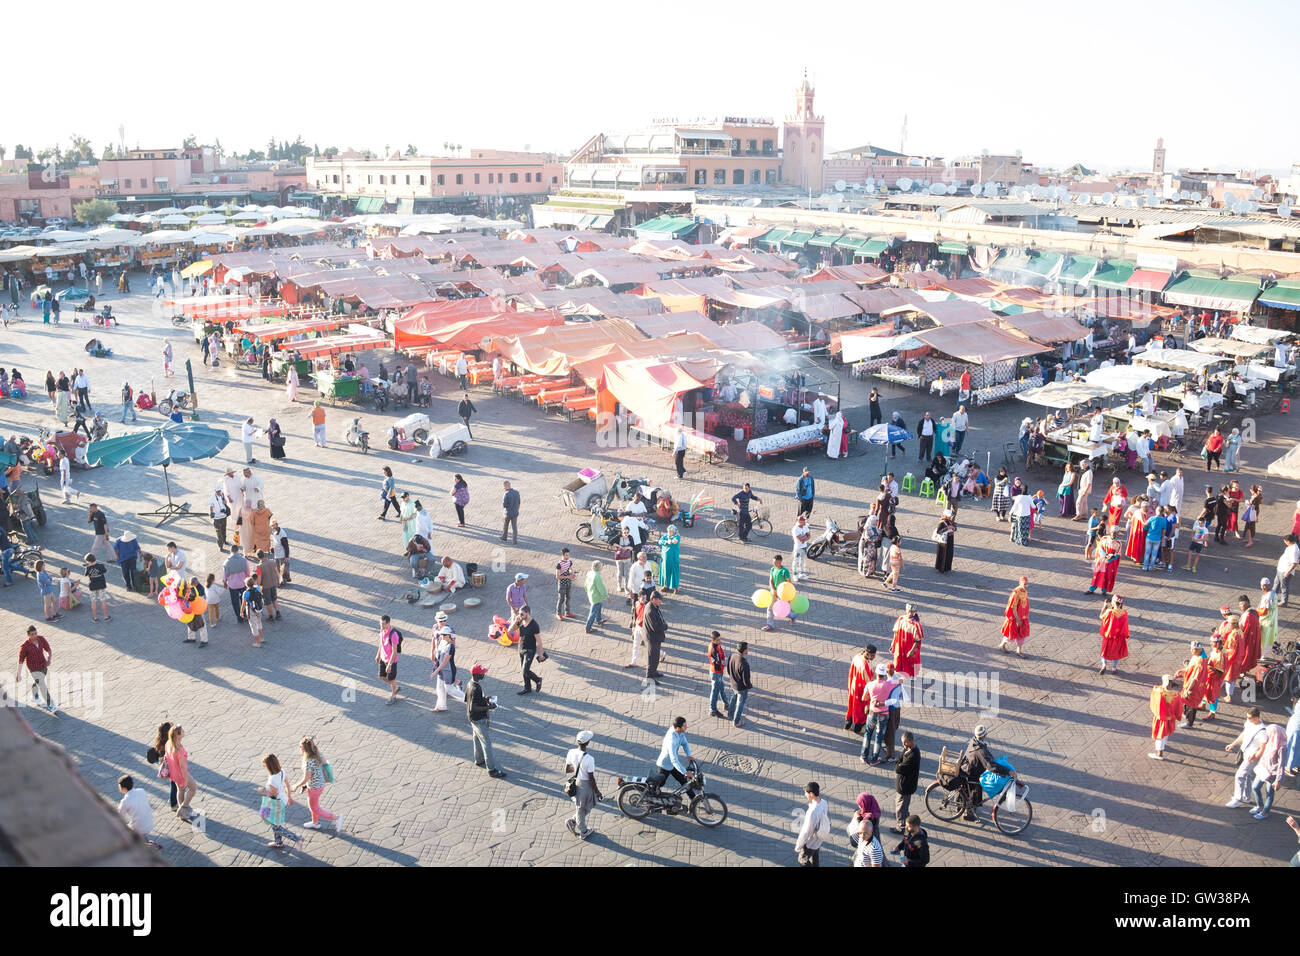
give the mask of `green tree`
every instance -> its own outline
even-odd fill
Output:
[[[15,159],[25,159],[30,161],[34,158],[32,150],[20,143],[15,146],[14,155]]]
[[[197,137],[192,133],[185,136],[182,143],[182,149],[193,149],[198,147]]]
[[[409,143],[406,148],[405,155],[410,156],[414,156],[418,155],[418,151],[415,145]]]
[[[74,205],[74,215],[77,220],[88,225],[96,225],[105,221],[111,216],[118,212],[117,204],[107,200],[95,198]]]
[[[116,154],[114,148],[110,145],[106,145],[103,152],[101,160],[104,161],[110,161],[116,159]]]
[[[92,160],[95,154],[92,146],[88,138],[77,134],[71,134],[70,139],[72,150],[69,156],[78,160]]]
[[[265,154],[257,150],[250,150],[247,155],[247,160],[251,162],[263,160],[267,158]]]
[[[327,146],[322,154],[327,159],[332,159],[339,154],[340,151],[338,147],[334,146]]]
[[[0,144],[0,161],[4,160],[7,150],[7,146]]]

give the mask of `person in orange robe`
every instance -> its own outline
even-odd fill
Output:
[[[1191,656],[1175,675],[1183,681],[1182,695],[1184,703],[1183,721],[1177,726],[1181,729],[1190,729],[1194,724],[1197,711],[1205,698],[1205,692],[1209,677],[1209,664],[1202,645],[1194,640],[1191,644]]]
[[[1241,674],[1241,664],[1244,658],[1244,640],[1237,615],[1230,614],[1218,631],[1222,641],[1225,667],[1222,688],[1222,696],[1225,701],[1231,702],[1231,694],[1237,680]]]
[[[860,734],[863,730],[866,722],[866,711],[864,696],[867,684],[871,681],[876,650],[873,644],[856,653],[851,662],[848,679],[848,703],[844,728]]]
[[[1126,514],[1128,521],[1128,536],[1125,552],[1126,556],[1138,564],[1142,564],[1145,552],[1147,513],[1145,500],[1139,499],[1128,510]]]
[[[1205,723],[1211,721],[1215,718],[1226,664],[1221,638],[1217,636],[1212,637],[1211,648],[1206,660],[1207,670],[1207,677],[1205,685],[1205,700],[1208,712],[1204,718]]]
[[[920,665],[921,644],[924,636],[918,613],[912,604],[907,604],[902,615],[896,619],[891,647],[894,658],[894,668],[897,673],[915,677]]]
[[[1124,509],[1128,502],[1128,493],[1126,488],[1118,477],[1115,477],[1103,500],[1103,506],[1106,510],[1108,531],[1119,525]]]
[[[1238,600],[1243,640],[1241,670],[1241,675],[1250,675],[1259,661],[1262,653],[1261,636],[1261,621],[1258,613],[1247,596],[1242,594]]]
[[[1017,649],[1017,654],[1023,656],[1023,645],[1030,633],[1029,614],[1029,601],[1027,595],[1028,578],[1022,575],[1017,586],[1011,593],[1004,614],[1005,619],[1001,632],[1002,636],[1001,649],[1006,652],[1009,644],[1014,643]]]
[[[1183,700],[1178,691],[1173,688],[1173,676],[1167,674],[1162,676],[1161,683],[1152,689],[1150,697],[1150,708],[1153,719],[1151,735],[1155,743],[1155,751],[1148,754],[1152,759],[1163,760],[1168,738],[1172,735],[1178,718],[1183,709]]]
[[[1093,573],[1090,586],[1087,593],[1095,593],[1099,586],[1105,595],[1112,593],[1115,587],[1118,568],[1121,556],[1119,546],[1111,535],[1107,534],[1098,541],[1093,564]]]
[[[1110,663],[1110,673],[1118,673],[1117,663],[1128,656],[1129,625],[1127,612],[1123,606],[1123,597],[1113,596],[1100,614],[1101,625],[1099,631],[1102,638],[1100,674],[1105,674]]]

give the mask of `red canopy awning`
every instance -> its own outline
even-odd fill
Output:
[[[415,346],[439,344],[433,334],[449,325],[478,316],[501,314],[502,304],[487,297],[462,300],[440,300],[416,305],[394,323],[394,347],[399,350]]]
[[[665,362],[654,359],[633,359],[607,364],[601,385],[648,426],[655,427],[672,422],[677,396],[694,389],[711,385],[723,363],[715,360],[681,360]]]
[[[1134,290],[1149,291],[1155,292],[1163,290],[1170,280],[1171,276],[1170,272],[1146,269],[1139,269],[1134,271],[1126,283],[1125,288]]]

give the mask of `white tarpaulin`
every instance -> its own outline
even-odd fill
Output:
[[[1168,371],[1146,367],[1129,365],[1125,366],[1116,365],[1092,371],[1085,376],[1085,380],[1088,384],[1103,387],[1117,393],[1127,393],[1136,391],[1147,385],[1151,385],[1170,374]]]
[[[1190,343],[1192,349],[1198,352],[1209,354],[1227,355],[1237,358],[1253,358],[1269,348],[1267,344],[1213,337],[1207,337]]]
[[[1270,344],[1290,337],[1292,333],[1284,330],[1237,324],[1232,333],[1231,338],[1252,343]]]
[[[1268,474],[1286,478],[1300,480],[1300,444],[1298,444],[1281,457],[1270,463],[1267,469]]]
[[[1183,349],[1153,349],[1149,348],[1141,352],[1135,353],[1132,360],[1135,365],[1139,365],[1191,373],[1196,373],[1205,368],[1228,361],[1225,357],[1205,354],[1198,351]]]
[[[1115,393],[1113,389],[1080,382],[1054,382],[1041,387],[1017,393],[1015,397],[1019,400],[1053,409],[1066,409],[1091,403],[1094,399]]]
[[[924,344],[909,334],[894,336],[876,336],[854,335],[845,333],[841,336],[842,360],[848,364],[879,356],[898,349],[906,350],[920,348]]]

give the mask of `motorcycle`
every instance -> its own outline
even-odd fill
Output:
[[[868,517],[864,515],[859,518],[857,532],[841,532],[833,518],[827,518],[824,533],[808,545],[808,558],[818,560],[829,551],[829,557],[850,557],[857,561],[859,542]]]
[[[360,448],[363,453],[368,453],[369,447],[369,432],[362,429],[360,425],[360,419],[355,417],[345,434],[345,441],[351,446]]]
[[[715,794],[707,792],[705,775],[693,758],[686,767],[695,774],[694,780],[674,791],[664,792],[659,784],[644,777],[617,777],[616,781],[618,786],[617,801],[620,811],[631,819],[642,820],[654,813],[663,812],[673,816],[688,812],[701,825],[707,828],[714,828],[721,825],[727,817],[728,809],[724,801]]]
[[[166,398],[159,400],[155,407],[163,416],[170,416],[173,410],[188,409],[190,397],[188,392],[184,390],[172,390]]]
[[[591,518],[579,524],[574,535],[580,543],[588,543],[594,540],[612,548],[618,541],[621,535],[620,520],[618,512],[606,509],[593,510]]]

